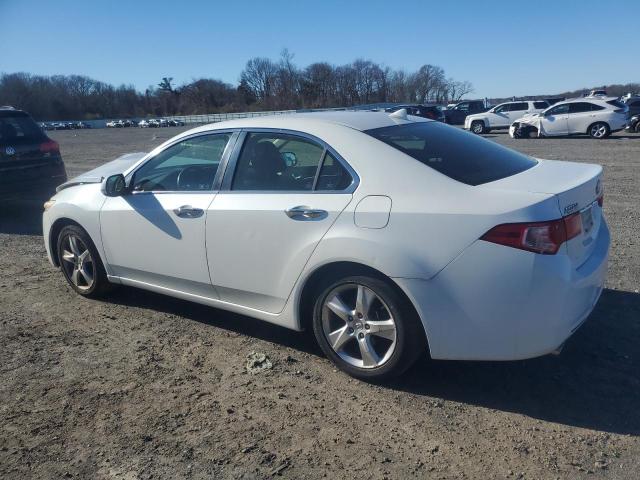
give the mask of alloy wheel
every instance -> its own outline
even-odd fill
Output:
[[[325,338],[332,349],[341,359],[353,366],[368,369],[379,367],[386,363],[392,355],[396,347],[397,333],[396,324],[389,308],[381,298],[371,289],[363,285],[352,283],[338,286],[329,292],[324,301],[322,308],[322,328]]]
[[[66,275],[77,289],[83,291],[89,290],[93,286],[95,279],[95,265],[90,251],[85,243],[76,235],[70,234],[63,240],[62,255],[62,268],[64,268]]]
[[[607,127],[603,124],[596,124],[591,127],[591,136],[595,138],[602,138],[606,135],[607,131]]]
[[[472,124],[472,129],[475,134],[482,134],[484,129],[483,125],[479,122],[474,122],[473,126]]]

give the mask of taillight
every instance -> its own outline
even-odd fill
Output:
[[[483,235],[481,240],[537,253],[551,255],[556,254],[562,244],[582,233],[581,213],[576,213],[560,219],[544,222],[522,223],[502,224],[493,228]]]
[[[59,153],[59,144],[56,142],[52,140],[48,140],[48,141],[41,144],[39,148],[41,153],[46,154],[55,154]]]

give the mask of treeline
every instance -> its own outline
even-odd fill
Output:
[[[215,79],[203,78],[175,87],[172,77],[166,77],[157,85],[140,92],[130,85],[113,86],[81,75],[64,75],[44,76],[25,73],[8,73],[0,75],[0,105],[12,105],[30,112],[37,120],[62,120],[203,114],[235,111],[341,107],[384,102],[431,102],[444,103],[458,100],[474,90],[470,83],[447,78],[442,67],[425,64],[414,72],[390,69],[368,60],[359,59],[347,64],[337,66],[321,61],[300,69],[293,61],[293,56],[285,49],[279,59],[253,58],[248,61],[236,86]]]

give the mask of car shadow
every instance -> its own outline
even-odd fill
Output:
[[[640,323],[640,294],[606,289],[598,305],[588,320],[567,343],[561,355],[514,362],[434,361],[424,357],[403,376],[382,387],[421,396],[447,400],[524,415],[550,422],[614,433],[640,435]],[[180,316],[219,328],[281,345],[318,356],[322,355],[310,334],[293,331],[244,316],[134,288],[120,288],[109,298],[109,302],[160,311]]]
[[[269,342],[277,344],[318,356],[322,354],[320,349],[306,332],[299,332],[250,317],[192,302],[149,291],[131,287],[122,287],[115,290],[105,299],[110,303],[152,310],[183,317],[204,324]]]
[[[513,412],[550,422],[621,434],[640,435],[640,307],[640,294],[606,289],[590,318],[568,341],[561,355],[514,362],[450,362],[422,359],[403,376],[386,387],[418,395],[433,397],[504,411]]]
[[[0,209],[0,233],[4,234],[25,235],[42,235],[42,224],[43,202],[29,201],[17,202],[19,201],[10,202],[4,203]]]

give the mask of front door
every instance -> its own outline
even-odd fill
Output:
[[[212,281],[223,301],[273,313],[281,312],[300,274],[318,243],[351,200],[356,176],[340,158],[318,141],[290,133],[264,131],[248,133],[236,162],[228,169],[223,190],[218,193],[207,213],[207,254]]]
[[[568,128],[568,118],[569,104],[562,104],[554,107],[548,111],[541,121],[542,124],[543,134],[553,136],[566,135],[569,133]]]
[[[108,264],[113,275],[132,281],[145,283],[208,297],[217,297],[211,283],[206,259],[205,240],[206,211],[215,197],[215,184],[219,166],[232,135],[231,133],[201,135],[190,137],[170,146],[153,157],[136,170],[130,180],[130,193],[120,197],[107,198],[100,213],[102,239]]]

